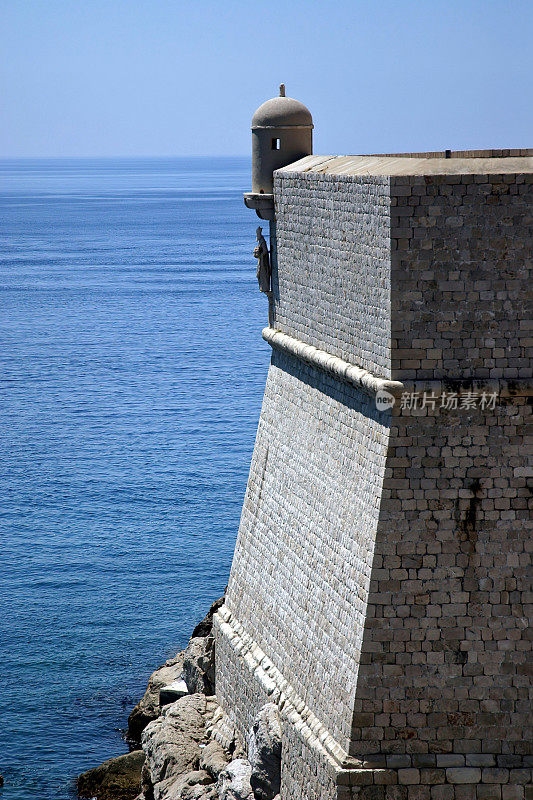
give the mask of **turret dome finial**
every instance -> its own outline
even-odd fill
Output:
[[[273,172],[312,153],[312,135],[313,125],[311,113],[301,102],[285,95],[285,83],[279,85],[279,95],[264,102],[255,112],[252,119],[252,194],[273,194]]]

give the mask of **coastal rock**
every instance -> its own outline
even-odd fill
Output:
[[[179,776],[174,776],[160,783],[155,787],[154,794],[154,800],[196,800],[204,796],[215,788],[212,780],[208,773],[202,770],[195,770]]]
[[[209,787],[193,787],[189,793],[183,795],[182,800],[219,800],[219,796],[215,785]]]
[[[219,800],[219,797],[216,785],[214,785],[204,787],[196,786],[187,791],[187,793],[183,794],[181,800]]]
[[[184,679],[180,679],[160,688],[159,695],[160,708],[175,701],[188,694],[188,689]]]
[[[200,767],[208,772],[212,779],[217,780],[219,775],[226,767],[230,761],[230,757],[217,740],[212,740],[202,750],[200,758]]]
[[[211,606],[207,614],[202,621],[197,624],[192,633],[191,638],[197,638],[210,636],[212,632],[213,615],[224,604],[225,597],[223,596],[214,602]]]
[[[138,796],[141,783],[141,772],[145,758],[143,751],[136,751],[108,760],[99,766],[80,775],[77,781],[77,791],[80,798],[95,798],[99,800],[133,800]]]
[[[200,743],[206,740],[206,725],[211,719],[214,712],[218,707],[214,698],[208,698],[200,693],[186,696],[164,708],[160,716],[146,727],[142,735],[142,743],[146,756],[146,764],[143,773],[143,790],[147,800],[159,800],[164,797],[169,785],[168,781],[184,774],[198,769],[200,757]],[[157,786],[165,781],[164,786]]]
[[[215,656],[214,640],[212,636],[192,638],[184,652],[183,669],[183,676],[190,693],[202,693],[208,695],[213,695],[215,691]]]
[[[213,721],[208,727],[209,739],[219,743],[227,755],[228,762],[241,758],[247,758],[246,751],[241,741],[235,726],[219,706],[213,717]]]
[[[254,796],[251,787],[250,780],[252,768],[250,762],[241,758],[232,761],[220,774],[218,780],[218,792],[220,800],[254,800]]]
[[[210,642],[204,646],[197,642],[178,654],[156,670],[150,676],[145,695],[129,714],[127,740],[131,750],[141,749],[141,735],[146,726],[160,715],[162,706],[174,701],[184,693],[184,687],[189,693],[200,692],[209,695],[214,694],[214,649],[211,637],[214,613],[220,608],[224,601],[224,596],[213,603],[205,617],[194,628],[191,640],[210,638]],[[190,685],[181,683],[184,658],[188,651],[188,669]]]
[[[256,800],[271,800],[280,792],[281,778],[281,758],[282,738],[281,723],[277,704],[269,703],[262,708],[254,720],[248,735],[248,756],[252,769],[250,781]]]
[[[183,670],[183,663],[184,653],[180,652],[173,658],[169,660],[161,667],[154,671],[150,677],[146,691],[143,697],[130,714],[128,720],[128,731],[127,738],[130,749],[141,749],[141,734],[148,724],[159,716],[161,712],[160,699],[160,689],[180,680]]]

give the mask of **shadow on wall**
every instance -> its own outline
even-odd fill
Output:
[[[294,356],[273,349],[272,356],[272,366],[277,367],[316,391],[356,412],[362,414],[382,426],[389,427],[392,413],[390,408],[383,410],[377,408],[374,396],[364,394],[350,384],[340,382],[319,369],[309,366],[302,368],[302,362]]]

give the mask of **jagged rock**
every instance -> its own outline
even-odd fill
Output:
[[[215,651],[214,644],[214,640],[212,636],[197,638],[191,638],[188,646],[184,652],[183,671],[183,676],[190,693],[201,693],[212,696],[215,692],[215,661],[214,657]]]
[[[200,759],[200,767],[208,772],[213,779],[217,780],[219,775],[227,766],[231,759],[221,745],[216,740],[212,740],[202,749]]]
[[[169,780],[198,769],[200,756],[200,743],[206,741],[206,725],[210,720],[218,707],[216,700],[198,693],[186,696],[163,708],[161,716],[148,725],[142,735],[143,748],[146,754],[146,764],[142,784],[146,800],[158,799],[163,796],[160,792],[166,788]],[[164,787],[158,787],[162,782],[166,782]]]
[[[224,719],[224,714],[221,707],[218,704],[210,720],[206,725],[206,730],[208,735],[208,739],[210,740],[215,738],[220,741],[220,740],[217,734]]]
[[[143,751],[136,751],[108,760],[99,766],[80,775],[77,780],[77,791],[80,798],[95,798],[99,800],[133,800],[138,796],[141,783],[141,772],[145,758]]]
[[[186,683],[182,678],[178,680],[173,682],[160,688],[159,695],[159,700],[161,709],[165,705],[174,702],[189,693]]]
[[[213,786],[213,782],[210,776],[203,770],[195,770],[179,776],[174,776],[160,783],[155,787],[154,796],[154,800],[192,800],[205,794],[209,785]]]
[[[141,776],[141,780],[142,800],[154,800],[154,796],[152,780],[150,770],[145,761],[142,769]]]
[[[147,757],[147,764],[154,784],[166,779],[171,774],[178,775],[197,769],[200,753],[199,742],[204,738],[204,725],[205,697],[197,694],[185,697],[166,707],[160,717],[148,725],[142,736],[143,748]]]
[[[204,786],[196,785],[191,787],[185,788],[180,796],[180,800],[219,800],[219,797],[215,783],[208,786]],[[169,796],[168,800],[174,800],[174,795],[171,799]]]
[[[160,715],[161,711],[160,702],[160,689],[180,679],[183,671],[183,663],[184,653],[180,652],[173,658],[169,660],[161,667],[154,671],[150,677],[146,691],[141,701],[137,704],[129,715],[127,740],[131,749],[141,749],[141,735],[146,726]]]
[[[220,800],[254,800],[253,794],[250,782],[251,772],[251,763],[245,759],[235,759],[220,774],[218,780],[218,792]]]
[[[184,790],[184,793],[180,796],[180,800],[218,800],[219,796],[215,785],[213,784],[209,786],[194,786]],[[167,800],[174,800],[174,798],[170,798]]]
[[[225,599],[224,595],[212,604],[207,614],[202,621],[197,624],[192,633],[191,638],[205,637],[211,635],[212,631],[212,622],[214,613],[223,605]]]
[[[141,748],[141,735],[145,727],[160,715],[162,706],[177,699],[183,691],[180,682],[182,675],[185,650],[154,671],[150,677],[145,694],[129,715],[127,740],[131,750]],[[190,645],[188,668],[191,688],[186,684],[189,693],[200,692],[209,695],[214,694],[214,651],[212,638],[205,648],[198,644]],[[195,626],[190,640],[211,638],[213,614],[220,608],[224,601],[224,596],[213,603],[204,619]]]
[[[218,792],[215,785],[209,787],[205,787],[204,791],[200,795],[198,786],[196,789],[197,794],[191,795],[183,800],[219,800]]]
[[[281,723],[278,708],[275,703],[269,703],[262,708],[254,720],[248,735],[248,756],[252,769],[250,781],[256,800],[271,800],[280,792],[281,778],[281,758],[282,738]]]
[[[184,795],[183,800],[219,800],[219,797],[216,785],[212,784],[211,786],[205,787],[194,787],[190,790],[191,794]]]
[[[247,758],[246,751],[241,741],[235,726],[219,706],[213,717],[213,722],[208,726],[209,740],[215,740],[221,745],[223,749],[229,756],[229,761],[235,760],[239,758]]]

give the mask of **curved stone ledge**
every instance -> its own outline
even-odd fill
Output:
[[[385,391],[396,396],[405,390],[403,383],[377,377],[366,370],[299,340],[270,327],[265,327],[262,332],[262,336],[272,347],[291,354],[317,368],[322,370],[336,378],[351,384],[368,394],[374,395],[379,391]]]
[[[398,398],[403,392],[432,394],[439,396],[446,392],[454,391],[460,393],[469,392],[493,394],[507,398],[532,396],[533,392],[533,383],[528,377],[490,379],[480,378],[465,378],[450,376],[435,380],[423,379],[408,379],[403,382],[380,378],[361,368],[271,327],[265,327],[262,332],[262,336],[273,348],[289,353],[336,378],[351,384],[369,394],[374,395],[379,391],[385,391]]]

